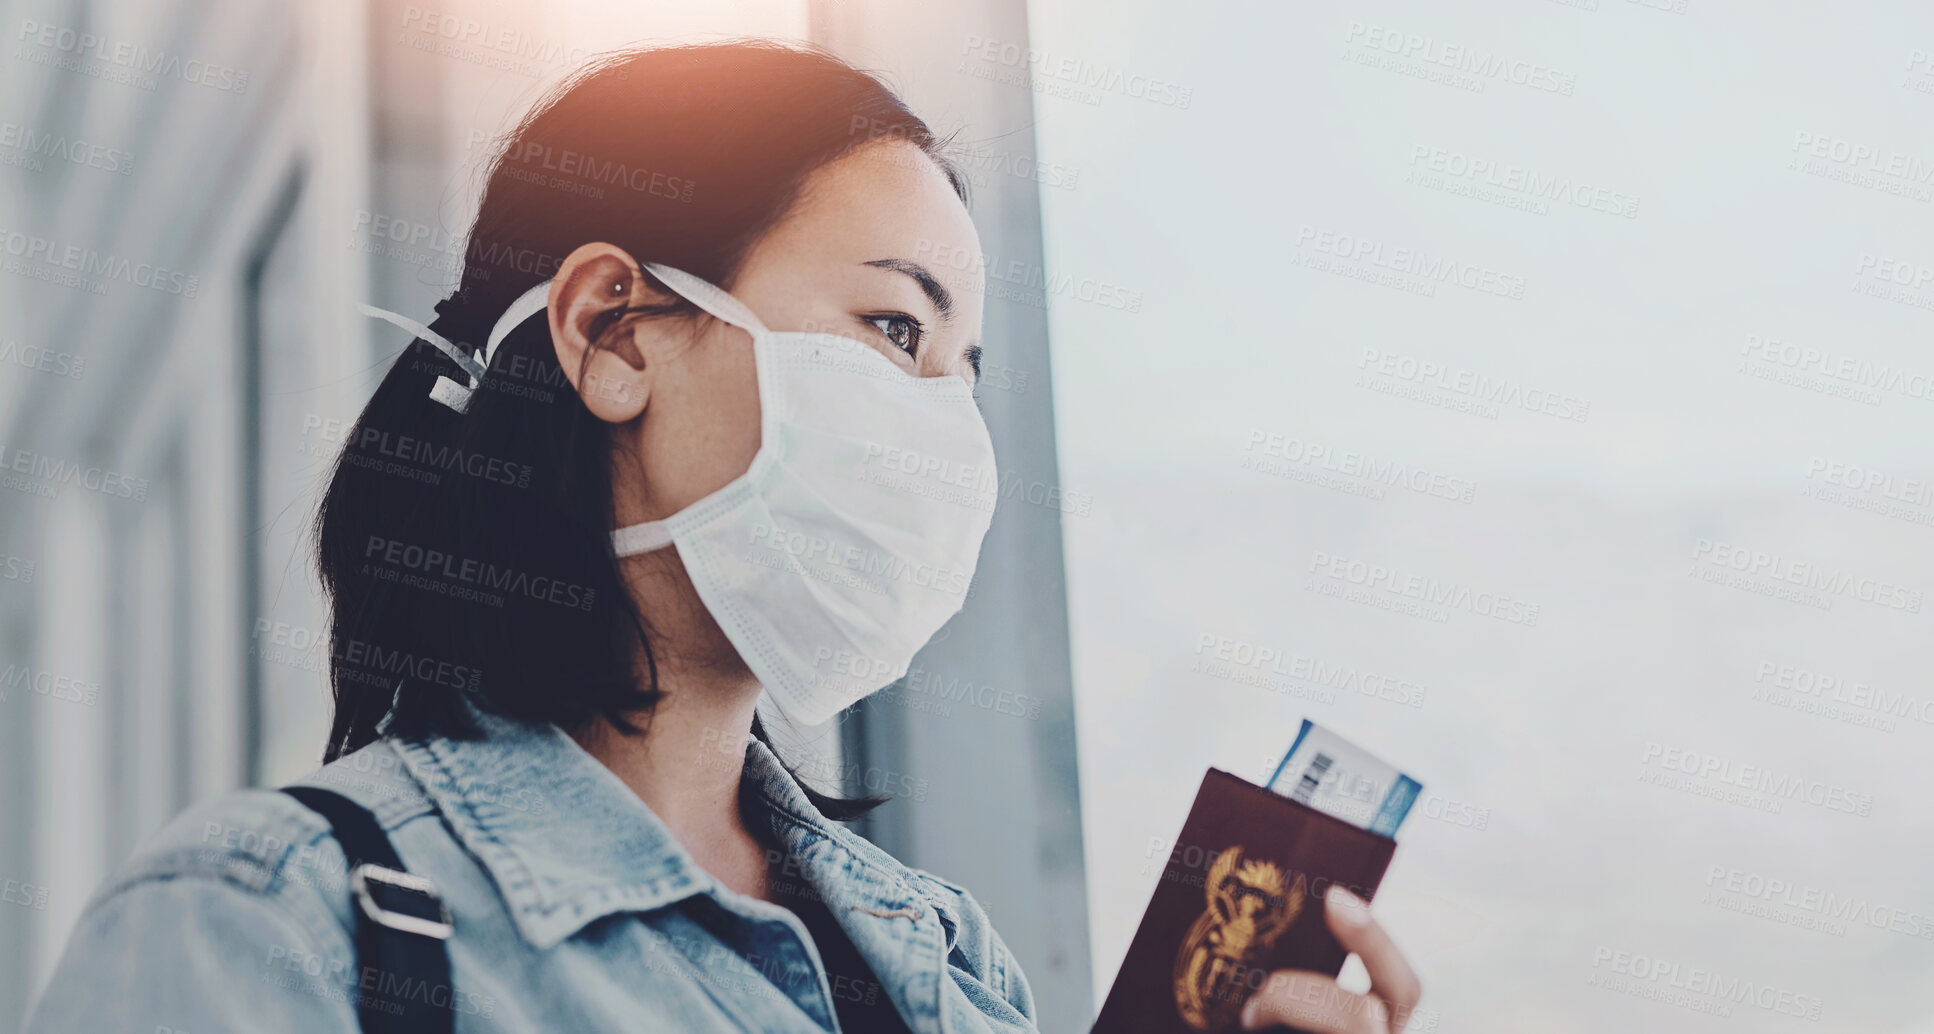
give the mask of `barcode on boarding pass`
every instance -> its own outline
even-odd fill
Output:
[[[1267,789],[1307,806],[1381,835],[1393,837],[1421,790],[1421,783],[1332,732],[1305,718],[1294,741],[1267,782]]]
[[[1317,753],[1303,773],[1297,785],[1291,794],[1291,798],[1301,803],[1308,804],[1321,783],[1323,777],[1333,763],[1333,759],[1327,754]]]

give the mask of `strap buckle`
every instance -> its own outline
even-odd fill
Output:
[[[454,932],[451,913],[440,897],[434,884],[422,877],[373,863],[363,863],[350,870],[351,891],[363,913],[371,920],[382,926],[402,932],[411,933],[442,941],[450,939]],[[438,918],[429,918],[389,909],[377,903],[371,891],[372,884],[397,889],[425,897],[436,906]]]

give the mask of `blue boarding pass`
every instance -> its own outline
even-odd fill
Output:
[[[1267,784],[1270,790],[1377,834],[1393,837],[1421,791],[1421,783],[1330,731],[1304,719],[1297,737]]]

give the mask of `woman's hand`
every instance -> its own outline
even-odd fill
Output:
[[[1421,994],[1421,983],[1391,939],[1370,914],[1368,904],[1339,886],[1332,886],[1325,897],[1325,922],[1344,948],[1360,957],[1372,981],[1370,994],[1358,994],[1341,989],[1334,978],[1309,971],[1281,970],[1271,973],[1263,986],[1246,1000],[1241,1015],[1241,1027],[1249,1031],[1282,1024],[1317,1034],[1398,1034],[1409,1021]]]

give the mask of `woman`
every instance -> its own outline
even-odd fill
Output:
[[[324,767],[293,793],[245,791],[189,811],[145,846],[89,906],[42,1001],[32,1030],[352,1032],[388,1007],[434,1006],[459,1031],[1032,1031],[1028,981],[968,891],[893,859],[838,824],[868,806],[808,790],[771,753],[758,716],[761,698],[790,720],[816,725],[887,683],[962,603],[994,500],[993,452],[970,393],[980,354],[981,255],[959,176],[928,128],[874,78],[812,50],[742,43],[628,52],[587,67],[537,107],[495,156],[459,285],[430,328],[372,310],[419,333],[363,411],[328,486],[317,525],[320,572],[332,604],[333,729]],[[366,809],[415,884],[371,889],[363,851],[313,803],[320,788]],[[1380,1007],[1315,1023],[1297,994],[1327,978],[1287,975],[1257,995],[1248,1021],[1354,1031]],[[1338,908],[1337,933],[1363,954],[1381,993],[1407,1011],[1415,981],[1373,922],[1345,923]],[[417,981],[416,960],[371,962],[377,925],[448,962],[448,980]]]

